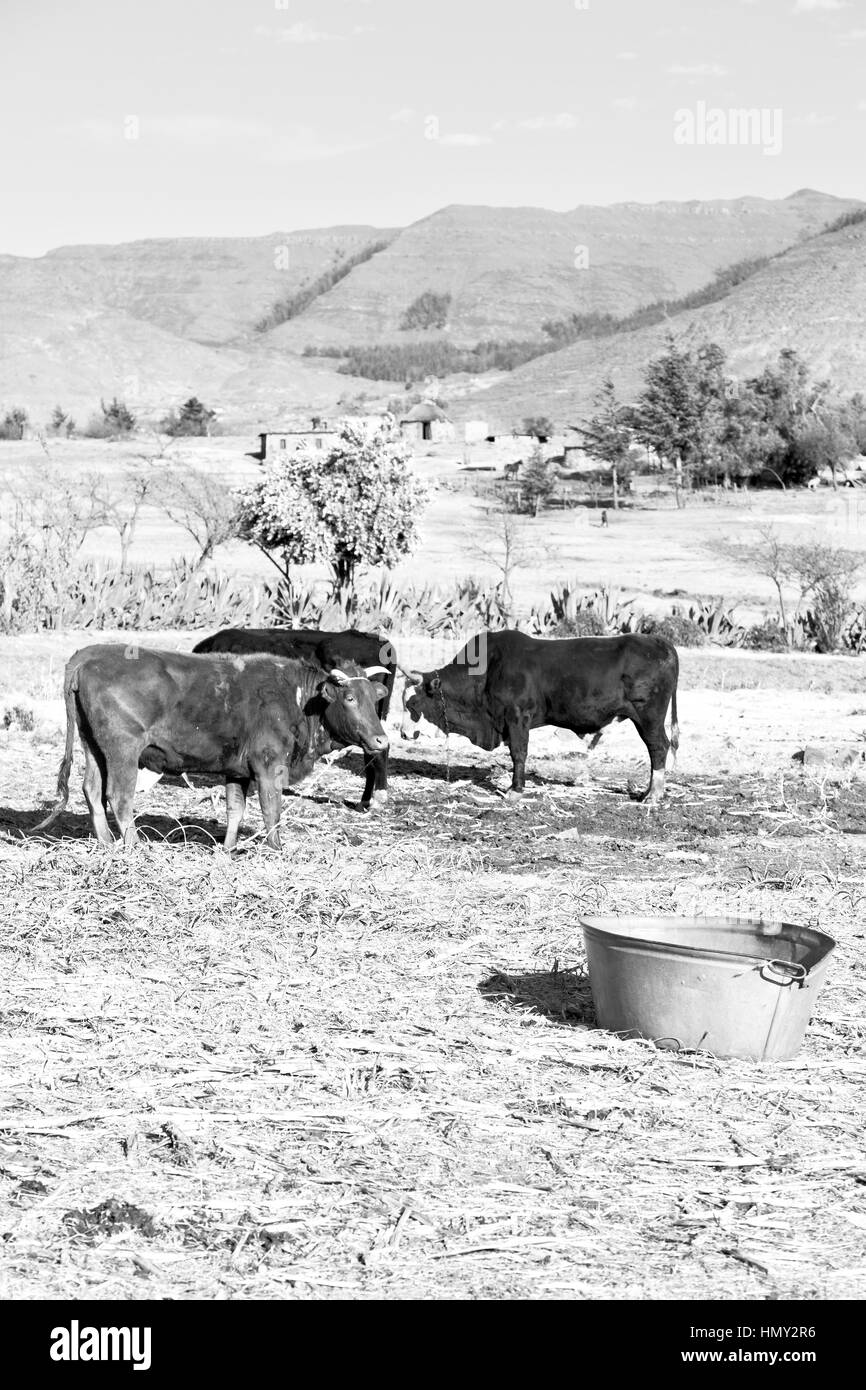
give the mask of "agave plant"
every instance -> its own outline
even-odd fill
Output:
[[[689,608],[687,616],[703,631],[711,642],[726,646],[742,646],[746,636],[746,628],[735,621],[733,615],[734,609],[726,607],[724,597],[717,600],[696,599]]]

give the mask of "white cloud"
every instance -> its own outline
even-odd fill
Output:
[[[796,0],[792,11],[796,13],[822,11],[836,11],[850,7],[850,0]]]
[[[344,41],[349,35],[329,32],[317,29],[308,21],[303,20],[282,28],[274,28],[260,24],[255,26],[253,32],[255,36],[266,39],[277,44],[309,45],[311,44]],[[358,35],[374,31],[374,26],[363,24],[356,24],[352,27],[351,35]]]
[[[249,159],[268,164],[286,164],[327,159],[369,147],[370,140],[351,140],[323,135],[304,125],[297,125],[278,130],[268,123],[253,119],[226,117],[205,113],[148,115],[131,113],[122,120],[86,119],[73,126],[64,127],[62,133],[85,138],[99,144],[119,142],[125,138],[125,124],[132,119],[138,120],[135,139],[143,145],[149,140],[157,140],[192,149],[243,151]]]
[[[307,21],[299,21],[286,28],[278,29],[273,33],[278,43],[307,44],[332,41],[342,36],[333,35],[316,29]]]
[[[727,74],[727,70],[724,66],[714,63],[699,63],[690,65],[682,64],[673,64],[667,70],[670,74],[675,75],[700,78],[707,77],[719,77]]]
[[[635,51],[628,50],[619,52],[616,54],[616,58],[621,61],[631,61],[637,59],[638,55]]]
[[[568,130],[576,128],[579,124],[578,119],[573,113],[561,112],[557,114],[544,114],[524,119],[517,123],[519,128],[527,130]]]
[[[840,36],[843,42],[857,42],[866,40],[866,28],[856,28]]]
[[[638,106],[637,98],[630,96],[612,99],[611,106],[616,109],[626,111],[632,111]]]
[[[462,132],[458,132],[438,137],[437,143],[450,146],[474,147],[493,143],[491,136],[476,133]]]
[[[415,119],[417,113],[414,108],[407,107],[403,107],[391,113],[388,118],[390,121],[402,124],[406,124]]]

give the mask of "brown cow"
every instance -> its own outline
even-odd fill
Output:
[[[388,740],[377,718],[375,704],[386,692],[359,667],[329,672],[302,660],[262,656],[193,655],[106,643],[77,651],[67,665],[64,686],[67,720],[66,746],[58,777],[59,803],[35,830],[45,830],[66,807],[76,722],[85,752],[84,792],[95,834],[105,843],[114,843],[105,814],[109,802],[127,847],[138,839],[133,817],[133,799],[138,771],[219,773],[225,775],[227,812],[226,849],[234,849],[251,779],[256,781],[269,845],[278,849],[282,787],[304,777],[322,754],[346,744],[359,745],[369,755],[387,750]]]

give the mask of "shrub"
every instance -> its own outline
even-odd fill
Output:
[[[100,404],[100,413],[91,415],[84,432],[87,437],[99,439],[122,438],[132,433],[136,424],[136,418],[123,401],[115,397],[108,404],[103,400]]]
[[[449,292],[438,293],[428,290],[419,295],[407,308],[401,318],[399,325],[400,330],[423,330],[444,328],[452,298]]]
[[[25,428],[29,422],[28,412],[22,407],[14,407],[6,413],[0,427],[0,438],[8,440],[23,440]]]
[[[160,428],[172,437],[201,437],[209,435],[216,413],[204,405],[197,397],[193,396],[181,405],[178,411],[172,411],[160,422]]]
[[[17,704],[4,711],[2,722],[4,728],[8,730],[16,726],[23,732],[32,732],[35,727],[35,716],[30,708]]]
[[[649,615],[642,619],[640,631],[646,634],[665,638],[677,646],[686,647],[696,647],[706,645],[708,641],[706,633],[693,619],[674,609],[670,614],[660,617]]]
[[[745,649],[763,651],[780,651],[787,650],[789,646],[788,638],[786,633],[775,619],[767,617],[762,623],[750,627],[746,630],[742,644]]]
[[[600,614],[591,608],[582,610],[576,611],[572,616],[563,618],[554,623],[548,630],[546,635],[559,638],[572,638],[598,636],[606,635],[605,623]]]
[[[725,609],[724,598],[716,600],[697,600],[688,608],[688,616],[712,643],[725,646],[742,646],[745,635],[745,628],[733,619],[733,609]]]

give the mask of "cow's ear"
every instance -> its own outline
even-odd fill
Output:
[[[319,692],[328,704],[337,698],[337,690],[334,684],[330,681],[326,679],[319,688]]]
[[[381,682],[370,682],[373,694],[376,700],[384,699],[388,693],[386,688]]]

